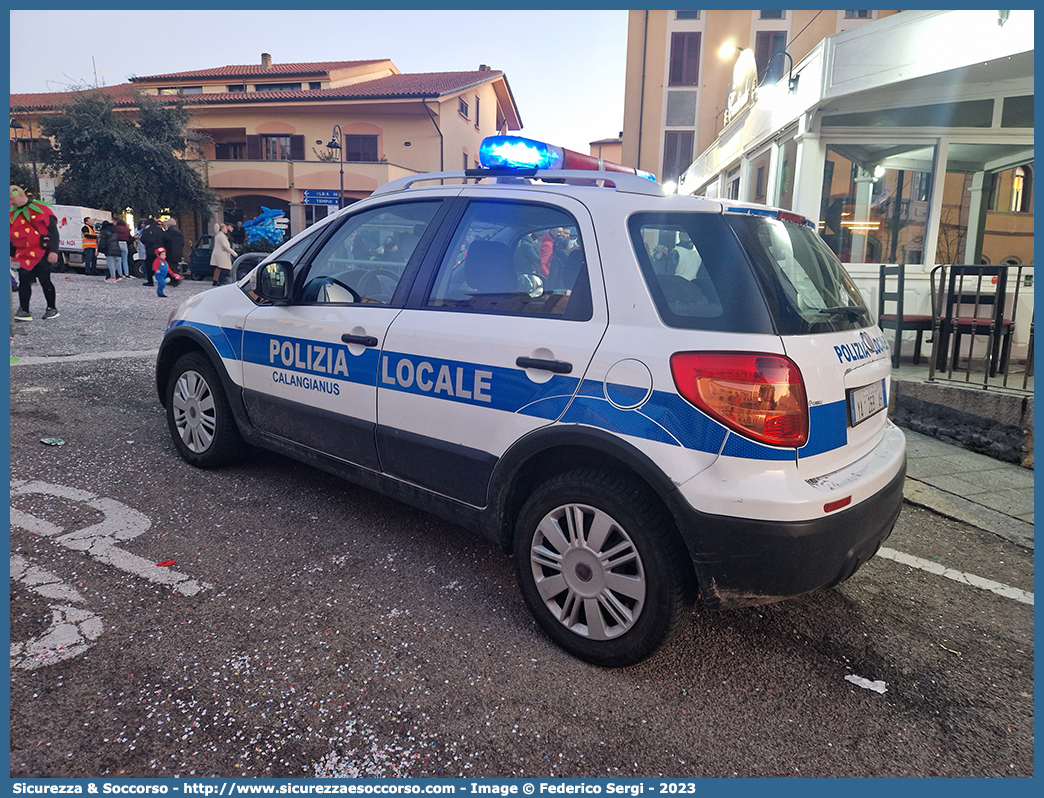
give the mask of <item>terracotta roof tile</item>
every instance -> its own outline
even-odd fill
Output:
[[[134,83],[214,77],[263,77],[281,75],[307,75],[324,74],[331,71],[387,62],[390,59],[372,59],[368,60],[292,63],[273,63],[268,69],[259,64],[241,65],[232,65],[189,71],[146,76],[137,76],[129,79]]]
[[[307,100],[318,101],[436,97],[470,88],[503,76],[504,72],[497,70],[478,70],[465,72],[398,74],[336,88],[316,90],[255,92],[209,92],[181,97],[186,104],[207,104],[269,102]],[[74,92],[10,95],[11,106],[22,105],[28,108],[48,108],[63,104],[73,98]],[[135,101],[135,84],[99,88],[119,105],[132,105]]]
[[[80,92],[69,91],[61,92],[15,94],[10,95],[9,99],[11,108],[20,105],[30,109],[44,109],[65,104]],[[135,87],[129,83],[112,86],[94,87],[85,90],[99,92],[109,97],[117,105],[133,104],[135,100]]]

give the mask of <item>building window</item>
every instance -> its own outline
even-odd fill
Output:
[[[1019,213],[1027,213],[1031,211],[1032,186],[1032,169],[1028,166],[1015,167],[1012,173],[1011,197],[1009,211]]]
[[[162,96],[178,96],[197,95],[202,93],[202,86],[194,86],[192,87],[165,87],[158,89],[158,94]]]
[[[765,185],[764,180],[765,168],[762,166],[758,166],[756,170],[755,189],[754,195],[756,199],[763,199],[765,195]]]
[[[467,119],[469,118],[468,112],[469,110],[467,102],[462,98],[458,98],[458,110],[460,115]]]
[[[477,95],[475,98],[475,118],[474,122],[476,129],[480,127],[480,99]]]
[[[322,90],[322,82],[309,82],[309,90]]]
[[[700,17],[700,10],[678,10],[676,13],[676,19],[681,20],[698,20]]]
[[[262,160],[291,160],[290,149],[290,136],[261,135]]]
[[[763,82],[775,83],[782,76],[785,58],[779,54],[785,52],[786,44],[786,31],[763,31],[756,34],[755,55],[758,71],[758,80],[759,84]]]
[[[660,180],[674,180],[692,164],[694,137],[694,131],[668,131],[665,135],[663,172]]]
[[[246,92],[247,90],[246,84],[237,84],[233,85],[228,85],[226,90],[230,93],[241,92]]]
[[[785,18],[783,10],[759,10],[760,19],[767,20],[774,19],[776,20]]]
[[[463,156],[463,169],[468,171],[469,167],[468,153],[464,151]]]
[[[672,34],[669,75],[669,86],[688,85],[693,86],[698,85],[699,71],[699,61],[701,34],[697,32],[677,32]]]
[[[255,86],[255,91],[262,92],[287,91],[301,91],[301,82],[295,83],[279,83],[257,84]]]
[[[246,147],[245,142],[230,142],[226,143],[215,143],[215,160],[243,160],[246,156],[245,149]]]
[[[345,149],[344,153],[345,161],[352,162],[378,162],[378,135],[365,135],[351,134],[345,136]]]
[[[868,10],[845,10],[845,19],[870,19],[872,15],[872,11]]]
[[[727,173],[726,177],[725,198],[735,200],[739,200],[739,185],[740,181],[739,174],[739,168],[737,167]]]

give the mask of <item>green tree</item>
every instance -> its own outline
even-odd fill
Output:
[[[190,114],[181,103],[166,105],[147,95],[138,94],[136,117],[124,112],[117,112],[111,100],[99,91],[84,90],[76,94],[60,113],[44,122],[43,132],[54,139],[55,147],[47,154],[49,165],[62,175],[55,191],[55,201],[61,204],[81,205],[116,212],[131,208],[139,218],[161,214],[198,211],[206,215],[214,198],[201,174],[184,157],[198,153],[202,137],[187,130]]]

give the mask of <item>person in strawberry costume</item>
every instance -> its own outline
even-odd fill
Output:
[[[39,200],[30,200],[21,186],[11,185],[10,190],[11,201],[10,218],[11,260],[17,263],[19,279],[18,289],[20,309],[14,314],[17,321],[32,321],[29,306],[34,279],[39,281],[47,304],[43,319],[51,319],[60,316],[55,305],[56,291],[51,279],[51,269],[58,261],[59,237],[56,216],[48,205]]]

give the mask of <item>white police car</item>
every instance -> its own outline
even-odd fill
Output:
[[[588,158],[512,137],[493,137],[482,146],[483,170],[415,176],[398,180],[295,237],[239,283],[197,294],[173,313],[158,356],[157,384],[175,446],[185,460],[202,468],[230,464],[251,444],[280,452],[469,527],[513,552],[522,593],[543,630],[569,652],[593,663],[622,666],[647,657],[683,622],[695,598],[712,607],[739,607],[793,596],[845,580],[887,539],[902,505],[905,437],[886,417],[890,364],[887,346],[853,283],[809,222],[788,212],[733,202],[664,194],[658,184],[618,165],[601,172],[547,169]],[[523,163],[534,152],[539,168]]]

